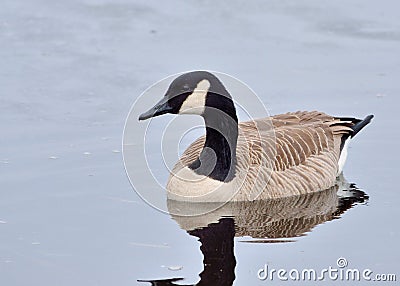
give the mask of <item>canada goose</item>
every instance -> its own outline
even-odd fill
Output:
[[[220,80],[208,71],[193,71],[181,75],[172,81],[164,97],[151,109],[140,115],[139,120],[143,120],[168,113],[177,114],[196,114],[202,116],[205,122],[206,135],[198,139],[187,148],[171,173],[167,186],[167,194],[169,199],[184,201],[207,202],[245,201],[257,199],[277,198],[314,192],[327,189],[335,185],[335,179],[342,171],[347,155],[348,142],[372,120],[373,114],[363,119],[336,117],[320,112],[299,111],[238,123],[235,107],[231,96]]]

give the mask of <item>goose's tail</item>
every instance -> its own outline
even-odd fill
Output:
[[[368,116],[356,123],[352,126],[353,132],[354,133],[350,136],[353,137],[367,125],[370,123],[374,116],[375,115],[368,115]]]
[[[374,117],[374,115],[369,115],[362,119],[353,118],[345,117],[339,117],[335,118],[338,119],[347,123],[351,123],[351,124],[346,126],[350,127],[353,131],[350,133],[345,135],[348,135],[343,137],[344,141],[350,137],[351,138],[352,138],[362,130],[365,126],[369,124]]]
[[[342,172],[345,162],[347,158],[347,151],[349,143],[353,137],[361,131],[365,126],[369,124],[374,116],[375,115],[369,115],[363,119],[351,118],[339,117],[335,119],[338,119],[344,123],[346,123],[346,126],[350,127],[352,131],[349,130],[350,132],[346,134],[343,134],[341,141],[339,162],[338,160],[339,169],[338,174]]]

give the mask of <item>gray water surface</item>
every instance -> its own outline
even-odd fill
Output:
[[[347,180],[355,183],[370,198],[331,220],[322,220],[285,243],[252,243],[251,236],[241,236],[229,217],[211,225],[216,234],[226,233],[224,238],[233,249],[224,267],[234,272],[234,285],[281,285],[280,281],[259,281],[256,272],[266,264],[274,268],[324,268],[335,265],[339,257],[346,258],[350,267],[400,275],[399,246],[400,232],[398,226],[400,195],[397,185],[400,134],[398,124],[400,61],[400,26],[397,1],[254,1],[250,4],[239,1],[175,1],[81,0],[61,1],[39,0],[2,0],[0,13],[0,285],[151,285],[137,280],[153,280],[183,277],[177,284],[193,284],[199,282],[204,266],[199,238],[203,233],[182,228],[182,223],[144,203],[133,190],[125,174],[121,151],[122,131],[130,106],[147,87],[168,75],[187,70],[202,69],[221,71],[241,79],[255,91],[272,114],[300,110],[320,110],[333,115],[362,117],[375,113],[375,119],[353,142],[344,172]],[[327,281],[324,285],[341,285],[345,282]],[[369,281],[369,285],[394,284]],[[306,286],[310,282],[295,282]]]

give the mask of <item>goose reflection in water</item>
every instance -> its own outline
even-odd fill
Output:
[[[235,278],[236,259],[234,255],[234,237],[251,237],[245,242],[258,243],[273,243],[292,242],[297,237],[302,236],[311,231],[315,226],[340,217],[346,211],[356,205],[364,203],[368,200],[368,196],[354,185],[347,183],[342,176],[338,181],[337,185],[327,190],[303,195],[271,200],[247,202],[234,202],[228,203],[213,212],[198,216],[189,216],[191,211],[198,213],[199,209],[210,207],[199,203],[188,203],[168,200],[168,208],[171,213],[183,215],[172,215],[172,217],[179,225],[183,229],[193,236],[198,237],[201,244],[200,249],[204,257],[203,262],[204,270],[199,274],[200,280],[196,285],[232,285]],[[184,278],[171,278],[158,280],[137,280],[141,282],[147,282],[153,285],[190,285],[181,283]]]

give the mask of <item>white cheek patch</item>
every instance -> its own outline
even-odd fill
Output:
[[[205,107],[206,100],[206,96],[210,87],[210,83],[208,80],[204,79],[204,80],[200,81],[197,85],[193,92],[189,95],[183,103],[179,111],[179,114],[195,114],[199,115],[203,114]]]

